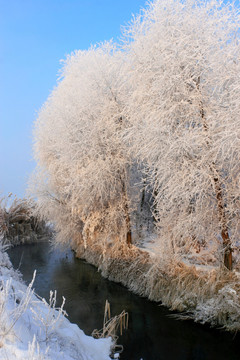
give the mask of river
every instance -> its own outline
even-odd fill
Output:
[[[50,290],[57,290],[59,305],[63,295],[66,299],[65,307],[70,321],[77,324],[89,336],[93,330],[102,328],[104,307],[106,299],[110,302],[112,315],[119,314],[124,308],[129,314],[129,327],[117,341],[124,346],[124,351],[121,355],[121,360],[233,360],[240,360],[240,335],[229,334],[223,331],[196,324],[192,321],[180,321],[171,317],[172,313],[164,307],[133,294],[121,285],[102,278],[94,266],[88,264],[84,261],[75,258],[71,250],[64,251],[52,250],[50,244],[45,242],[35,244],[18,246],[7,251],[15,269],[19,268],[24,280],[27,284],[31,281],[33,272],[36,268],[37,272],[34,288],[37,294],[48,299]]]

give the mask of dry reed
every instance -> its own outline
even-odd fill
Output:
[[[111,317],[110,304],[106,299],[104,313],[103,328],[100,330],[93,330],[92,335],[95,338],[103,338],[112,337],[113,341],[112,353],[114,354],[118,354],[122,352],[123,350],[123,346],[121,345],[117,345],[118,335],[117,337],[118,330],[122,336],[123,330],[124,330],[128,328],[128,313],[123,310],[120,314],[113,317]]]
[[[203,266],[198,268],[193,265],[189,265],[173,257],[171,261],[164,258],[159,258],[149,255],[148,251],[143,251],[134,246],[129,248],[122,243],[113,246],[108,250],[104,257],[102,255],[103,249],[98,246],[87,246],[87,248],[78,248],[77,256],[83,258],[93,265],[97,266],[103,276],[113,281],[121,283],[134,293],[146,297],[167,307],[171,310],[183,312],[179,317],[184,316],[201,323],[208,323],[213,326],[220,326],[229,331],[240,331],[240,281],[238,273],[224,269]]]

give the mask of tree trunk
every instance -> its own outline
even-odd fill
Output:
[[[222,189],[220,181],[217,170],[215,169],[214,183],[216,196],[217,198],[217,203],[219,220],[221,228],[221,235],[223,242],[224,259],[223,260],[224,264],[227,269],[232,270],[232,252],[231,241],[229,236],[227,224],[225,211],[224,206]],[[210,168],[211,170],[211,165]]]
[[[120,179],[122,187],[122,190],[124,202],[124,209],[126,224],[127,227],[126,242],[129,248],[132,244],[132,239],[131,224],[129,210],[128,201],[128,197],[125,182],[125,177],[123,180],[120,174]]]
[[[143,188],[142,193],[141,201],[140,208],[140,212],[142,213],[143,212],[143,208],[145,199],[145,188]],[[144,182],[144,187],[145,185],[145,180]]]
[[[214,190],[216,195],[217,203],[218,217],[221,230],[221,235],[223,243],[223,263],[227,269],[232,270],[232,253],[231,240],[229,236],[227,222],[226,215],[224,207],[224,201],[223,194],[222,185],[218,169],[214,161],[209,165],[209,167],[213,183]],[[206,119],[202,101],[200,101],[200,112],[203,123],[202,123],[206,136],[206,144],[210,149],[209,128]],[[196,81],[197,87],[200,93],[200,77]]]
[[[128,198],[126,186],[126,175],[124,170],[124,177],[123,179],[119,170],[119,177],[122,187],[122,191],[124,202],[124,209],[126,225],[127,227],[126,242],[129,248],[132,244],[132,239],[131,224],[129,210],[128,202]],[[120,129],[122,128],[123,124],[123,118],[121,115],[118,120],[118,124]],[[116,97],[115,100],[116,102]]]
[[[125,201],[124,207],[125,215],[127,230],[126,241],[129,248],[132,244],[132,239],[131,224],[129,211],[128,200],[126,189],[124,183],[124,189],[123,187],[124,195],[124,203]]]

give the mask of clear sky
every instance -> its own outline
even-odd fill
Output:
[[[19,197],[24,197],[29,175],[35,167],[32,154],[32,133],[33,123],[37,116],[37,113],[53,88],[56,84],[57,76],[60,65],[59,61],[76,49],[87,49],[92,44],[113,38],[116,41],[121,34],[121,26],[129,22],[133,14],[138,13],[141,7],[145,7],[145,0],[0,0],[0,195],[6,195],[11,192]]]

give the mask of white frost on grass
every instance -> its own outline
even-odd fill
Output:
[[[33,282],[27,287],[21,280],[19,273],[13,269],[7,254],[3,250],[0,246],[0,359],[5,360],[57,360],[60,356],[62,360],[110,360],[111,347],[113,345],[111,337],[100,339],[96,339],[85,335],[83,331],[75,324],[70,323],[64,316],[65,312],[62,307],[57,310],[55,307],[56,303],[56,294],[51,291],[49,301],[50,307],[47,301],[36,296],[32,288]]]
[[[162,253],[162,247],[161,240],[157,233],[150,232],[152,233],[145,233],[142,239],[140,245],[139,243],[139,248],[148,252],[150,256],[155,257],[160,254]]]

